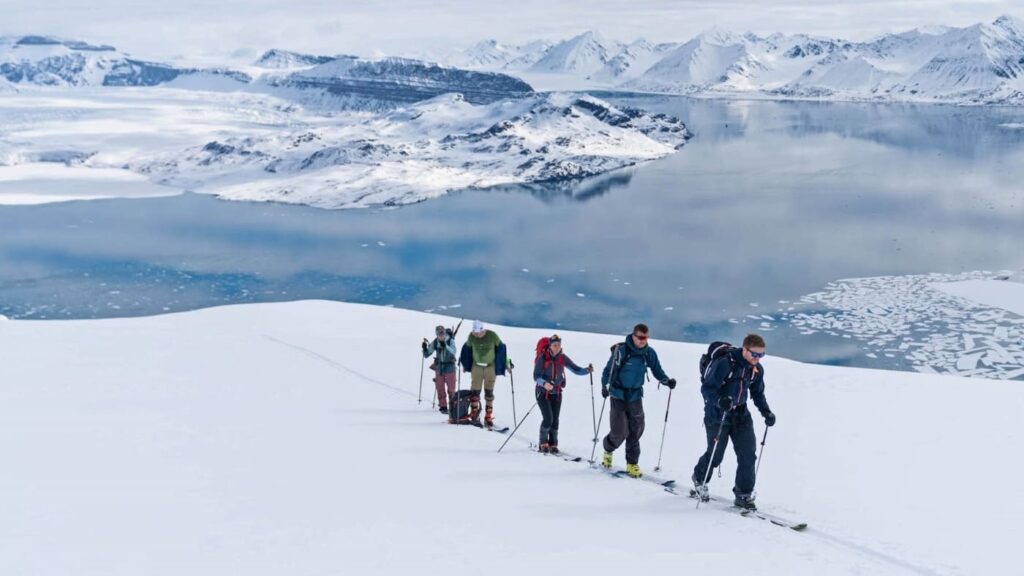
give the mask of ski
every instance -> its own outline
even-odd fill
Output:
[[[531,443],[529,445],[530,450],[540,455],[560,458],[568,462],[577,463],[583,461],[583,457],[574,456],[561,451],[560,449],[558,453],[540,452],[538,445]]]
[[[560,451],[559,456],[568,461],[575,462],[588,462],[590,468],[606,473],[614,477],[621,478],[631,478],[627,473],[625,469],[617,468],[606,469],[597,463],[586,461],[583,457]],[[675,487],[676,482],[675,480],[644,474],[638,480],[654,483],[665,488]]]
[[[656,484],[664,488],[669,489],[674,488],[676,481],[646,474],[646,473],[635,479]],[[626,470],[619,468],[606,469],[597,462],[590,467],[606,473],[618,478],[628,478],[633,479]]]
[[[484,429],[488,431],[504,434],[508,433],[511,428],[507,426],[503,427],[493,426],[488,426],[478,423],[474,423],[473,425],[479,428]]]
[[[510,429],[508,426],[500,427],[495,426],[489,427],[486,426],[481,423],[468,423],[464,424],[456,424],[459,425],[469,425],[481,429],[502,434],[506,434]],[[449,420],[444,420],[443,423],[457,425],[454,423]]]
[[[778,526],[788,528],[795,531],[801,532],[807,529],[808,525],[806,522],[796,522],[786,518],[758,510],[746,510],[731,504],[727,499],[711,495],[710,500],[706,503],[714,503],[716,508],[720,510],[737,514],[741,516],[760,519],[771,523]],[[678,496],[683,496],[684,494],[670,487],[666,487],[665,491]],[[694,490],[690,489],[687,495],[690,498],[696,500],[697,496]]]

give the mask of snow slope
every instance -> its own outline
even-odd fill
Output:
[[[765,361],[770,403],[780,419],[767,438],[758,490],[761,508],[808,520],[812,528],[801,534],[693,504],[646,482],[611,478],[586,466],[532,454],[524,443],[537,432],[536,410],[502,454],[495,453],[504,436],[449,424],[429,408],[429,383],[423,405],[417,404],[419,338],[450,318],[393,309],[322,301],[220,308],[144,319],[53,322],[7,321],[0,325],[0,453],[5,463],[0,485],[0,570],[5,574],[397,574],[448,574],[459,561],[492,574],[580,573],[865,574],[1015,574],[1017,535],[1024,505],[1011,488],[1023,465],[1005,451],[1024,442],[1017,417],[1024,404],[1019,383],[805,365],[769,356]],[[664,475],[684,480],[703,445],[695,366],[701,345],[653,341],[667,371],[681,381],[672,400],[663,461]],[[593,435],[588,381],[571,375],[562,417],[562,448],[588,455]],[[640,465],[650,471],[656,460],[667,393],[651,386],[646,397],[648,422]],[[617,336],[562,333],[567,353],[579,362],[603,363]],[[547,331],[496,327],[518,365],[528,366],[535,340]],[[531,405],[529,378],[521,368],[514,373],[518,416]],[[511,421],[510,381],[498,382],[497,419]],[[727,493],[735,459],[731,453],[713,491]]]

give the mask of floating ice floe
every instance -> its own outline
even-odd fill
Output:
[[[865,342],[865,350],[891,358],[899,356],[909,360],[917,371],[1005,379],[1024,378],[1024,317],[1012,311],[949,293],[940,288],[949,283],[976,280],[999,282],[997,274],[989,272],[970,272],[954,275],[936,274],[846,279],[831,283],[823,291],[802,297],[801,302],[826,310],[791,314],[783,318],[806,334],[819,331]]]

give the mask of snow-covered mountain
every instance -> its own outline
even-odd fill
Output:
[[[551,46],[539,60],[527,70],[536,73],[568,73],[588,77],[605,67],[623,48],[620,43],[608,40],[598,33],[592,30]]]
[[[470,103],[490,103],[501,99],[525,97],[533,93],[532,88],[523,81],[501,73],[472,71],[440,66],[436,64],[404,58],[388,58],[380,60],[366,60],[351,56],[343,56],[311,68],[295,72],[283,77],[273,77],[263,80],[275,93],[308,104],[322,104],[334,108],[348,108],[381,110],[430,99],[442,94],[459,93]]]
[[[329,208],[407,204],[440,195],[454,189],[516,183],[556,181],[594,175],[669,155],[691,136],[683,123],[674,118],[611,105],[596,98],[566,94],[546,94],[476,106],[459,95],[447,95],[358,121],[342,116],[336,123],[298,130],[283,130],[268,136],[224,138],[185,151],[132,162],[128,168],[150,175],[155,181],[233,199],[290,202]]]
[[[12,38],[0,38],[0,77],[11,83],[57,86],[152,86],[167,83],[184,76],[195,75],[212,76],[241,83],[250,82],[249,76],[241,72],[225,69],[208,69],[178,68],[170,65],[137,60],[109,45],[93,45],[82,41],[32,35]]]
[[[446,63],[459,68],[470,69],[505,70],[524,70],[535,64],[547,51],[552,45],[550,41],[540,40],[521,45],[504,44],[492,39],[481,41],[465,50],[457,52],[450,56]]]
[[[300,53],[278,49],[272,49],[265,52],[254,64],[258,67],[272,69],[290,69],[316,66],[334,60],[337,56],[323,56]]]
[[[669,43],[653,44],[643,39],[640,39],[623,47],[617,54],[607,61],[603,67],[590,75],[590,79],[601,82],[618,83],[638,76],[679,46],[675,43]]]
[[[735,74],[742,74],[740,67],[747,63],[755,69],[760,67],[747,46],[747,39],[731,33],[720,31],[713,31],[698,36],[675,49],[654,64],[636,80],[629,84],[631,87],[657,91],[669,91],[676,87],[682,87],[684,92],[698,90],[720,83],[729,82],[731,72]]]
[[[993,21],[962,28],[924,27],[863,42],[817,37],[804,34],[759,36],[712,29],[680,44],[652,44],[642,39],[627,45],[605,39],[593,31],[550,46],[532,66],[521,70],[536,85],[541,85],[538,75],[558,76],[559,87],[584,89],[596,87],[715,96],[744,96],[951,102],[956,103],[1024,103],[1024,21],[1007,15]],[[494,57],[496,68],[515,70],[504,58]]]

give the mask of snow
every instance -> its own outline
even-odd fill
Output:
[[[935,283],[931,287],[951,295],[966,299],[979,304],[1004,309],[1024,317],[1024,283],[987,279],[976,279],[957,282]]]
[[[109,198],[148,198],[177,195],[181,191],[151,183],[144,176],[123,170],[108,168],[88,168],[49,163],[31,163],[14,166],[0,166],[0,205],[37,204],[78,200],[89,200]]]
[[[430,384],[424,382],[425,401],[418,405],[419,339],[437,324],[453,325],[458,319],[395,309],[321,301],[218,308],[153,318],[56,322],[7,321],[0,326],[0,447],[5,463],[0,500],[0,570],[6,574],[206,574],[441,573],[465,557],[492,574],[546,573],[558,569],[590,574],[655,571],[733,573],[837,574],[1006,573],[1015,562],[1016,526],[1024,515],[1024,502],[1005,487],[1022,469],[1004,448],[1024,442],[1017,416],[1024,405],[1024,390],[1014,382],[806,365],[768,356],[768,398],[779,419],[767,438],[758,486],[761,509],[809,521],[811,529],[801,534],[711,509],[672,495],[649,483],[613,478],[580,465],[528,452],[539,422],[536,410],[501,454],[495,452],[506,436],[446,424],[429,408]],[[668,374],[678,378],[665,443],[662,474],[685,482],[703,444],[697,383],[692,375],[703,344],[653,341]],[[570,376],[562,413],[561,448],[588,457],[593,433],[588,379]],[[648,419],[640,467],[649,471],[656,461],[667,392],[650,385],[645,401]],[[610,345],[621,337],[558,331],[575,361],[603,366]],[[494,326],[518,364],[527,365],[537,339],[550,331]],[[498,379],[496,419],[511,424],[510,379]],[[515,371],[518,415],[524,415],[532,403],[529,376]],[[727,493],[736,460],[730,451],[712,492]]]

